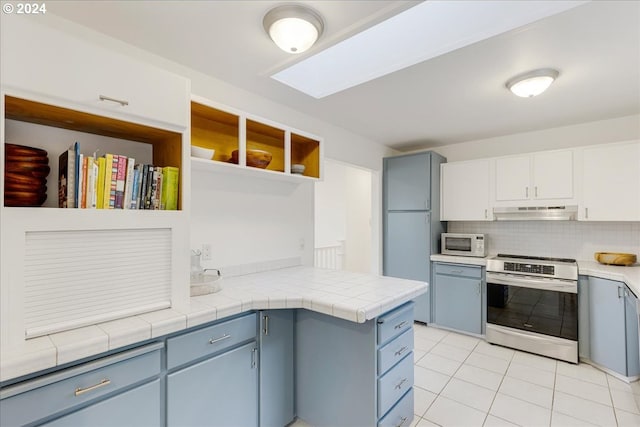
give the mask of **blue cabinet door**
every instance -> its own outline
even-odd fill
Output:
[[[640,375],[640,354],[638,328],[637,298],[627,289],[625,295],[625,312],[626,336],[627,376],[632,377]]]
[[[160,405],[161,399],[160,380],[156,379],[152,382],[138,387],[82,409],[43,425],[47,427],[70,427],[87,426],[98,427],[121,426],[141,426],[156,427],[161,425],[161,410]]]
[[[431,245],[429,228],[430,224],[430,212],[388,212],[386,219],[386,232],[383,246],[384,250],[383,273],[387,276],[423,281],[428,283],[430,275],[430,249]],[[428,292],[415,299],[416,306],[414,310],[415,320],[427,323],[430,322],[430,300]]]
[[[482,280],[477,278],[471,278],[451,276],[435,274],[434,298],[435,316],[435,323],[439,325],[459,330],[477,334],[482,333]]]
[[[202,426],[219,427],[249,427],[258,425],[258,374],[256,356],[257,350],[255,340],[245,345],[167,375],[167,426],[172,427]]]
[[[592,361],[598,364],[626,376],[625,300],[624,295],[624,284],[618,282],[600,278],[589,277],[590,341],[590,357]]]
[[[259,376],[260,400],[259,415],[261,427],[281,427],[287,425],[293,421],[294,417],[294,352],[293,348],[294,340],[294,310],[272,310],[260,312],[260,363]]]
[[[412,155],[384,158],[384,192],[386,211],[401,210],[431,210],[430,191],[431,182],[430,176],[431,172],[430,165],[431,158],[429,153],[421,153]]]

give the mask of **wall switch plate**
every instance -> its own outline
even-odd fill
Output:
[[[210,261],[211,259],[211,244],[203,244],[202,247],[201,259],[204,261]]]

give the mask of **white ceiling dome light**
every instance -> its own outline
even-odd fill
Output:
[[[511,92],[520,97],[533,97],[538,95],[545,91],[553,82],[558,77],[559,73],[557,70],[549,68],[544,68],[531,71],[514,77],[506,82],[506,86]]]
[[[322,34],[324,28],[324,24],[322,18],[318,13],[306,6],[295,4],[283,5],[270,10],[264,17],[263,22],[264,28],[276,45],[286,52],[294,54],[302,53],[310,48]]]

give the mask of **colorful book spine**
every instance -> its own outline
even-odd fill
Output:
[[[76,141],[73,146],[75,163],[74,172],[73,195],[74,201],[73,208],[80,208],[80,177],[81,173],[80,152],[80,147],[79,142]]]
[[[139,164],[134,166],[133,177],[131,200],[129,207],[129,209],[137,209],[138,207],[139,189],[140,179],[140,171],[141,165]]]
[[[97,192],[98,170],[98,165],[96,161],[95,157],[88,157],[88,166],[87,164],[88,175],[87,188],[88,186],[87,203],[87,208],[92,209],[97,209]]]
[[[59,155],[58,186],[58,206],[61,208],[73,208],[75,205],[75,151],[73,146]]]
[[[154,194],[152,202],[154,210],[162,210],[161,201],[161,195],[163,183],[162,167],[158,167],[154,167],[154,177],[156,185]]]
[[[78,208],[86,208],[86,164],[85,159],[83,154],[79,154],[79,166],[80,170],[79,174],[78,195]]]
[[[115,209],[122,209],[124,204],[124,194],[126,177],[127,163],[127,157],[122,155],[118,156],[117,171],[116,183],[115,202]],[[116,157],[114,154],[114,158]]]
[[[105,179],[106,165],[106,161],[105,157],[101,157],[96,160],[98,171],[98,176],[96,186],[96,209],[104,209],[104,201]]]
[[[151,196],[152,192],[153,170],[153,165],[146,165],[145,174],[146,178],[146,182],[144,192],[144,209],[151,209]]]
[[[130,157],[127,159],[125,183],[124,192],[124,196],[123,209],[130,209],[131,205],[133,189],[134,177],[134,169],[135,159]]]
[[[177,210],[178,204],[178,200],[179,168],[167,166],[163,168],[163,180],[162,193],[161,206],[166,210]]]
[[[149,209],[154,210],[156,209],[156,205],[155,201],[157,190],[158,178],[158,174],[156,166],[150,166],[150,170],[149,179],[151,180],[150,184],[149,203]]]
[[[111,170],[110,188],[109,195],[109,209],[115,209],[116,191],[117,181],[118,163],[119,159],[117,155],[112,155]]]

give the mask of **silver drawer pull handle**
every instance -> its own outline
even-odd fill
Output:
[[[103,95],[99,95],[99,99],[102,101],[109,101],[117,103],[124,107],[125,106],[129,105],[129,102],[125,100],[121,100],[109,97]]]
[[[402,417],[400,423],[395,426],[397,427],[402,427],[408,419],[408,417]]]
[[[407,382],[407,378],[405,378],[401,380],[395,387],[395,389],[400,389],[405,382]]]
[[[224,335],[218,338],[212,338],[209,340],[209,344],[214,344],[232,337],[231,336],[230,334],[224,334]]]
[[[397,356],[401,355],[403,353],[407,350],[408,347],[407,346],[403,346],[403,347],[396,351],[395,354]]]
[[[92,391],[101,387],[109,385],[112,382],[108,379],[106,378],[102,380],[97,384],[84,388],[76,388],[75,392],[74,393],[75,396],[79,396],[85,393]]]
[[[394,329],[400,329],[404,327],[407,323],[406,321],[402,321],[402,322],[394,326]]]

